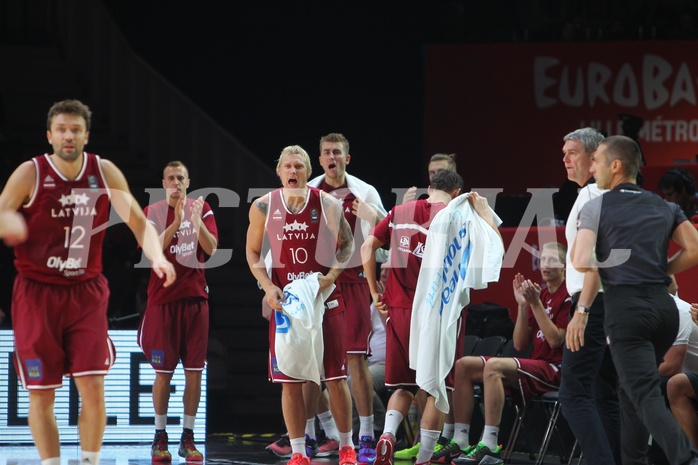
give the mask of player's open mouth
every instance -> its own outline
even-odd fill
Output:
[[[336,166],[336,164],[332,163],[328,165],[328,169],[334,169]]]
[[[288,180],[289,187],[290,186],[297,186],[298,182],[295,178],[292,178]]]

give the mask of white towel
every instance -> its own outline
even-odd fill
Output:
[[[359,198],[374,208],[379,214],[380,218],[384,218],[387,214],[377,190],[371,185],[354,176],[346,173],[347,187],[355,197]],[[361,231],[364,238],[368,237],[373,229],[374,225],[363,219],[359,219]],[[375,254],[376,260],[380,263],[386,262],[389,255],[388,251],[383,249],[378,249]],[[323,180],[325,175],[323,174],[307,182],[308,186],[319,188]],[[360,248],[361,244],[357,244],[357,248]]]
[[[380,213],[382,219],[387,214],[377,190],[371,185],[350,174],[346,173],[347,183],[347,187],[354,195],[370,205]],[[364,237],[368,237],[373,227],[369,222],[361,219],[361,230]],[[324,174],[307,182],[308,186],[319,188],[324,178]]]
[[[501,238],[476,212],[467,200],[469,194],[463,194],[450,202],[448,206],[437,214],[432,222],[428,232],[413,305],[410,333],[410,368],[416,370],[416,381],[419,387],[435,397],[436,407],[444,413],[448,412],[445,379],[454,364],[457,331],[456,324],[462,310],[469,302],[469,290],[486,288],[488,282],[498,282],[504,251]],[[502,221],[492,212],[498,225]]]
[[[298,379],[308,380],[320,385],[320,381],[324,374],[323,362],[324,350],[322,324],[324,313],[324,302],[335,288],[335,284],[319,293],[318,273],[314,273],[304,279],[294,280],[283,288],[285,300],[282,304],[282,312],[275,311],[276,323],[275,346],[278,369],[287,376]]]

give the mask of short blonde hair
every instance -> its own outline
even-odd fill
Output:
[[[310,177],[312,170],[310,158],[308,154],[301,146],[297,145],[292,145],[284,148],[281,153],[277,161],[276,171],[278,175],[283,158],[287,155],[294,154],[300,155],[308,172],[308,178]]]

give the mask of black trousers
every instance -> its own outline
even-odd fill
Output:
[[[585,344],[577,353],[564,348],[562,364],[562,377],[559,396],[562,412],[579,443],[587,463],[598,465],[620,465],[620,432],[621,428],[618,392],[618,378],[607,343],[604,328],[604,302],[603,293],[599,293],[590,308],[590,312],[584,334]],[[579,292],[572,297],[572,313],[575,308],[579,297]]]
[[[687,464],[693,457],[698,457],[698,452],[692,446],[667,407],[660,389],[660,377],[656,368],[675,340],[679,325],[679,315],[674,301],[664,285],[649,286],[638,285],[634,286],[614,286],[605,288],[605,328],[610,340],[610,349],[619,377],[619,393],[621,413],[621,449],[623,465],[646,464],[648,435],[650,434],[665,453],[671,465]]]

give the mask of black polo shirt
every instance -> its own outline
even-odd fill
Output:
[[[677,204],[666,201],[654,193],[642,189],[634,184],[626,183],[617,186],[605,194],[589,201],[582,209],[579,216],[578,229],[591,229],[597,233],[596,256],[599,263],[599,273],[604,287],[619,285],[668,285],[671,281],[666,272],[669,241],[676,227],[687,219]]]

